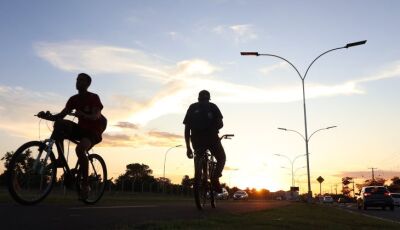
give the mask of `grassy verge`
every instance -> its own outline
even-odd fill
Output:
[[[298,230],[305,229],[338,229],[342,230],[347,229],[400,229],[400,224],[378,220],[366,217],[357,213],[350,213],[331,207],[315,205],[309,205],[301,203],[296,203],[284,207],[257,212],[238,215],[221,215],[195,220],[181,220],[145,223],[140,225],[136,225],[116,226],[115,229],[205,229],[238,229],[242,228],[251,229],[294,229]]]
[[[125,192],[121,193],[113,192],[105,192],[102,198],[97,205],[107,205],[114,204],[112,205],[127,204],[157,203],[180,202],[193,202],[192,196],[175,195],[171,195],[158,193],[135,193]],[[76,192],[72,190],[67,190],[66,194],[60,190],[55,190],[50,193],[45,199],[42,203],[45,204],[82,204],[78,200],[78,196]],[[8,191],[4,189],[0,189],[0,203],[15,203],[15,202],[8,193]]]

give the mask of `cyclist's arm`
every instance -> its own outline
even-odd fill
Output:
[[[187,149],[191,149],[190,144],[190,129],[188,125],[185,125],[185,129],[184,133],[186,146]]]
[[[49,119],[50,120],[55,121],[61,119],[62,119],[70,113],[72,111],[70,111],[66,108],[64,108],[60,113],[52,115]]]

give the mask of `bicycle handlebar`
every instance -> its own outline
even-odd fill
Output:
[[[225,134],[220,137],[221,141],[223,139],[232,139],[233,136],[234,138],[234,134]]]

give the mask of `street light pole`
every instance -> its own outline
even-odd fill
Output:
[[[163,190],[165,193],[165,170],[166,160],[167,154],[170,150],[174,148],[180,147],[183,145],[175,145],[177,146],[170,147],[165,153],[164,165],[163,174]]]
[[[294,162],[300,157],[305,156],[305,154],[303,154],[296,156],[293,160],[288,157],[288,156],[281,154],[274,154],[274,155],[286,158],[287,159],[288,159],[291,165],[291,169],[292,181],[292,187],[294,187]]]
[[[261,54],[257,52],[241,52],[242,57],[243,56],[269,56],[278,58],[283,60],[292,66],[299,76],[302,82],[303,100],[304,121],[305,131],[304,139],[305,139],[307,163],[308,185],[308,201],[311,202],[312,196],[311,186],[310,179],[310,175],[309,154],[309,148],[308,144],[309,140],[308,136],[307,127],[306,105],[305,100],[306,100],[305,95],[305,90],[304,81],[310,68],[314,63],[314,62],[322,56],[330,52],[341,49],[348,48],[356,46],[363,45],[368,41],[366,40],[362,40],[364,41],[360,41],[346,44],[345,46],[332,49],[329,50],[324,52],[318,56],[311,62],[306,71],[303,77],[298,70],[291,62],[284,58],[277,55],[269,54]]]
[[[163,173],[163,177],[165,180],[165,170],[166,160],[167,154],[170,150],[174,148],[180,147],[183,145],[175,145],[177,146],[170,147],[165,153],[164,166]]]

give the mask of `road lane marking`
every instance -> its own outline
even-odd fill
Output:
[[[114,209],[131,208],[155,208],[159,206],[153,205],[136,205],[134,206],[106,206],[88,207],[78,207],[70,208],[70,210],[76,210],[93,209]]]

